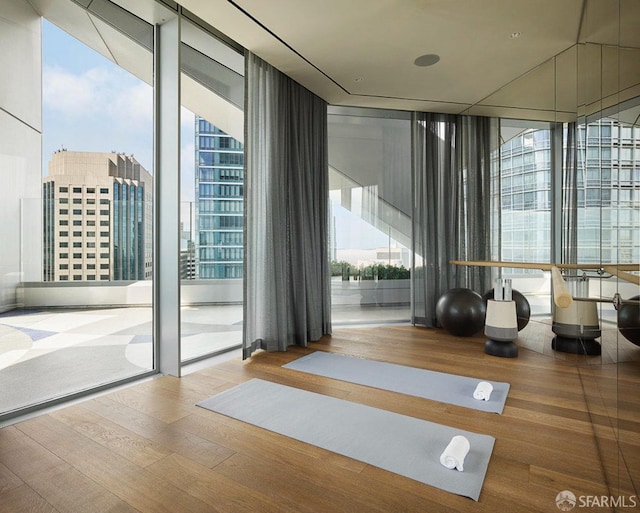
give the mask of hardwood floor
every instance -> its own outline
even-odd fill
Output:
[[[590,416],[584,396],[579,366],[522,348],[518,359],[500,359],[483,354],[481,338],[455,338],[441,331],[408,327],[342,329],[307,348],[292,347],[287,353],[259,353],[246,363],[236,359],[182,378],[160,377],[0,429],[0,512],[8,512],[252,512],[531,512],[556,511],[555,496],[562,490],[570,490],[576,495],[609,495]],[[257,377],[496,437],[496,441],[479,502],[451,494],[371,466],[196,407],[198,401],[253,377]],[[503,415],[481,412],[282,369],[281,365],[315,350],[324,350],[510,383],[511,387]],[[612,510],[593,506],[589,512]]]

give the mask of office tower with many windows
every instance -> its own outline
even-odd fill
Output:
[[[577,260],[581,263],[631,263],[640,260],[640,128],[612,119],[605,118],[577,128],[576,212],[577,218]],[[527,262],[549,262],[552,257],[550,244],[551,220],[551,129],[530,129],[522,132],[502,145],[500,153],[501,259],[506,261]]]
[[[61,150],[54,153],[49,164],[49,173],[43,180],[44,274],[44,281],[85,281],[140,280],[151,279],[152,271],[152,177],[133,157],[118,153],[78,152]]]
[[[244,156],[242,143],[233,138],[201,117],[196,116],[195,122],[196,156],[196,204],[195,223],[197,232],[196,239],[196,277],[200,279],[215,279],[242,278],[243,268],[243,202]]]
[[[524,131],[502,144],[500,151],[500,184],[498,189],[500,210],[500,235],[496,238],[501,241],[500,259],[505,261],[524,262],[548,262],[551,256],[549,238],[551,218],[551,131],[547,129],[531,129]]]
[[[578,170],[576,182],[577,189],[578,261],[591,263],[600,262],[634,263],[640,261],[640,127],[609,118],[605,118],[579,127],[578,138]]]

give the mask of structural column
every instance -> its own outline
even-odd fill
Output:
[[[552,123],[550,144],[551,168],[550,174],[551,180],[551,225],[550,262],[562,262],[562,226],[563,200],[562,196],[563,184],[563,123]]]
[[[155,53],[154,96],[155,109],[154,152],[155,157],[154,172],[154,226],[153,295],[154,305],[153,326],[156,354],[156,368],[162,373],[180,377],[180,276],[179,271],[180,167],[180,20],[177,16],[155,27]]]

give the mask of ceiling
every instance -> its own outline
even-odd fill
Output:
[[[602,98],[614,96],[617,100],[640,96],[640,0],[319,0],[181,0],[183,6],[334,105],[344,105],[559,121],[573,120],[581,106],[597,103],[591,110],[602,107]],[[423,54],[438,54],[440,61],[429,67],[418,67],[413,62]],[[578,94],[578,71],[591,74],[589,83],[599,85]],[[624,47],[625,56],[606,58],[609,45]],[[601,79],[600,70],[605,69],[611,74],[614,66],[618,75],[611,85]],[[588,52],[589,62],[582,56],[585,44],[595,45],[600,53]]]
[[[505,118],[548,121],[572,121],[579,114],[595,113],[624,102],[633,108],[640,93],[640,0],[268,0],[179,0],[181,5],[213,28],[259,56],[333,105],[493,116]],[[74,0],[76,7],[68,0],[28,0],[41,14],[146,81],[151,81],[153,61],[143,48],[132,51],[115,31],[100,21],[100,13],[88,17],[78,12],[81,5],[97,11],[106,9],[106,0]],[[111,0],[150,23],[161,23],[173,13],[160,2],[175,7],[172,0]],[[426,54],[436,54],[441,59],[432,66],[415,66],[415,59]],[[631,121],[637,123],[638,107]],[[239,65],[224,63],[232,69]]]

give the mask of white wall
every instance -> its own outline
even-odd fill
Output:
[[[79,282],[38,282],[22,283],[18,288],[18,302],[26,308],[51,307],[87,307],[91,308],[123,306],[151,306],[152,300],[152,280],[145,281]],[[243,300],[243,280],[204,280],[198,281],[184,280],[181,284],[181,305],[212,304],[241,304]]]
[[[42,271],[41,156],[41,133],[42,129],[41,102],[41,21],[39,16],[25,0],[0,0],[0,69],[4,78],[0,81],[0,287],[0,311],[11,309],[16,305],[16,285],[23,280],[40,280]]]

